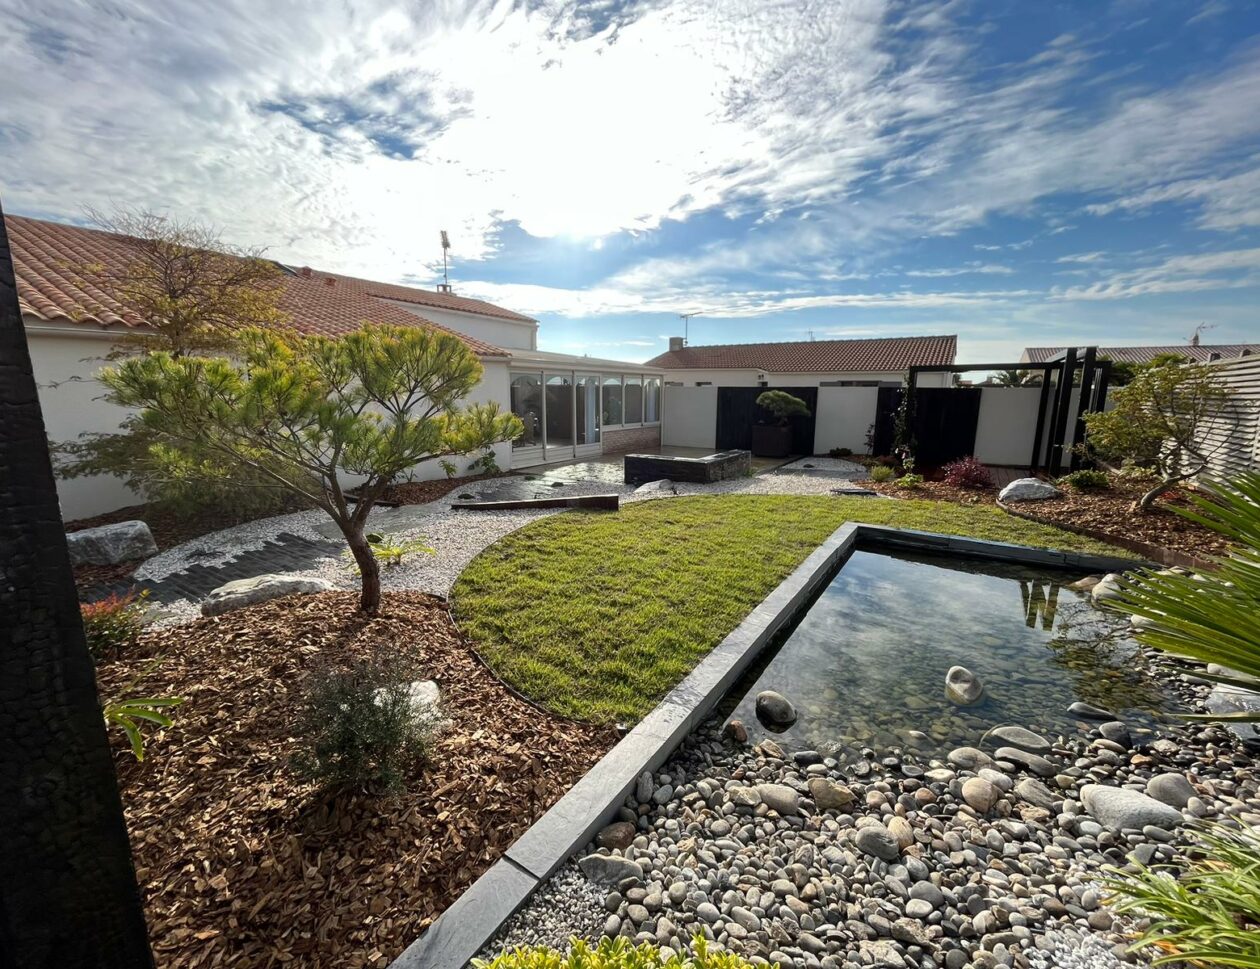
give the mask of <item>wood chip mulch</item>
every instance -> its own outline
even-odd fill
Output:
[[[1062,489],[1063,497],[1023,503],[1020,508],[1046,523],[1085,529],[1117,540],[1126,539],[1203,558],[1223,554],[1228,544],[1216,532],[1184,519],[1169,509],[1187,502],[1185,490],[1176,490],[1158,500],[1154,508],[1147,513],[1134,513],[1130,508],[1147,488],[1122,481],[1114,481],[1111,489],[1093,490]],[[967,504],[992,504],[997,499],[998,489],[962,489],[937,481],[927,481],[918,489],[909,490],[896,487],[892,482],[877,483],[862,482],[879,493],[902,498],[921,498]]]
[[[613,730],[558,720],[512,695],[477,659],[449,618],[444,601],[419,594],[387,594],[381,615],[371,619],[357,612],[357,594],[337,592],[281,599],[218,617],[148,633],[135,654],[103,664],[97,673],[103,693],[183,695],[188,700],[174,710],[175,726],[149,739],[145,763],[134,762],[120,732],[110,732],[156,959],[160,967],[385,966],[617,741]],[[381,651],[415,663],[421,676],[438,681],[450,725],[401,795],[343,794],[331,799],[296,779],[288,765],[296,747],[292,734],[304,682],[312,671]]]
[[[478,481],[505,476],[502,472],[491,473],[444,479],[410,482],[399,482],[389,485],[380,498],[381,503],[400,505],[421,504],[441,498],[455,490]]]

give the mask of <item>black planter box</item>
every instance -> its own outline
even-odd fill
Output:
[[[765,457],[786,457],[791,453],[792,431],[790,426],[770,425],[758,425],[752,427],[751,448],[753,455]]]

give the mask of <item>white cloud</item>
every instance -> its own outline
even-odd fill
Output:
[[[1012,274],[1016,271],[1008,266],[997,264],[989,264],[971,263],[964,266],[956,267],[905,271],[904,275],[911,277],[922,277],[929,278],[958,276],[976,274],[992,274],[1007,275]]]
[[[1180,255],[1167,258],[1156,265],[1113,274],[1093,284],[1054,291],[1054,298],[1065,300],[1110,300],[1157,294],[1193,292],[1260,285],[1260,247],[1189,255]]]
[[[1090,264],[1108,259],[1108,254],[1102,251],[1093,251],[1088,252],[1065,255],[1055,260],[1060,264]]]

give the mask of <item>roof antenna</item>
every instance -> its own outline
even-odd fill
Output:
[[[684,322],[684,333],[683,344],[684,346],[688,345],[689,327],[690,319],[694,317],[702,314],[698,311],[692,311],[694,312],[679,314],[679,316]]]
[[[438,286],[438,291],[449,294],[453,291],[449,281],[447,259],[447,252],[450,248],[450,243],[448,234],[446,230],[440,230],[441,245],[443,252],[443,273],[444,279],[443,283]]]
[[[1190,346],[1196,347],[1200,346],[1202,331],[1216,327],[1216,324],[1208,324],[1202,321],[1195,329],[1191,337],[1188,342]]]

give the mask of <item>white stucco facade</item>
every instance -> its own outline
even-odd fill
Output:
[[[519,321],[443,309],[397,300],[381,300],[411,313],[506,350],[535,350],[537,346],[538,323],[531,321]]]
[[[721,368],[717,369],[678,369],[665,371],[665,382],[690,387],[700,386],[733,387],[759,386],[763,382],[772,387],[811,386],[817,387],[842,382],[862,384],[871,382],[904,385],[906,371],[807,372],[781,373],[750,368]],[[952,375],[945,373],[921,374],[916,384],[928,387],[946,387],[951,385]]]

